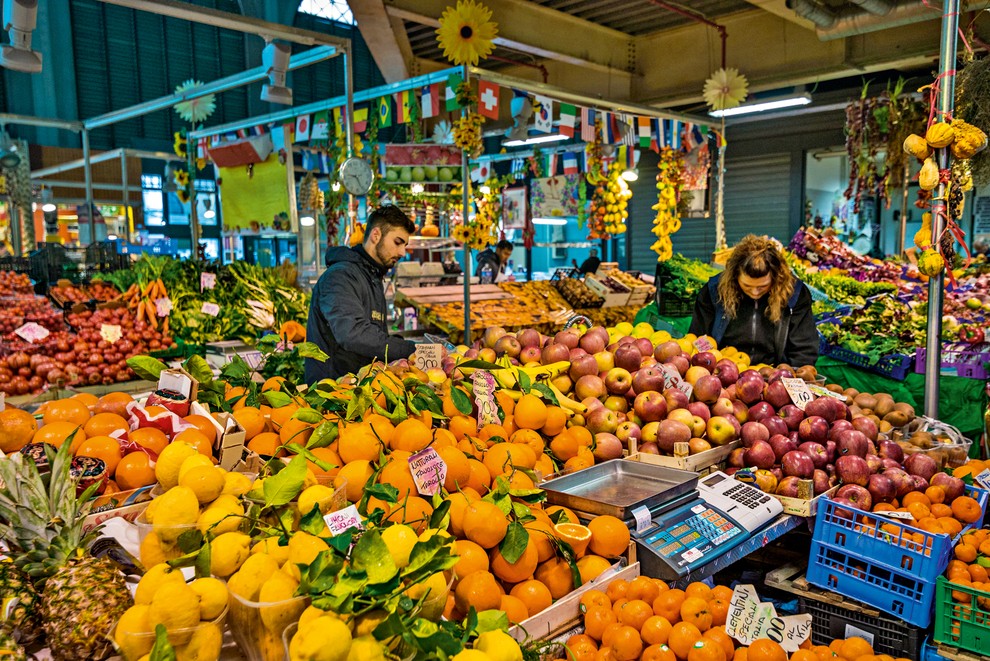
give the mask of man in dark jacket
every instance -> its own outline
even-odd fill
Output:
[[[505,266],[511,256],[513,249],[513,244],[507,240],[501,240],[495,245],[494,249],[489,248],[479,253],[476,258],[476,266],[474,275],[479,277],[481,284],[491,284],[500,281],[498,277],[504,273]],[[483,270],[487,267],[491,270],[491,274],[488,278],[482,279]]]
[[[309,358],[305,362],[305,381],[310,384],[325,378],[336,378],[356,371],[375,360],[393,360],[407,358],[415,351],[415,343],[388,334],[387,306],[384,294],[383,277],[405,255],[410,235],[415,231],[415,224],[395,205],[383,205],[369,215],[363,244],[354,248],[342,247],[331,248],[326,255],[327,268],[314,287],[307,328],[307,338],[330,356],[324,364]]]

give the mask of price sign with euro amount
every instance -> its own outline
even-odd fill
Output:
[[[489,371],[479,370],[473,374],[473,384],[476,404],[478,408],[478,423],[480,427],[489,424],[500,424],[501,420],[498,415],[498,410],[494,395],[496,387],[495,379]]]
[[[156,313],[158,317],[165,317],[169,315],[173,307],[171,300],[166,297],[161,297],[163,298],[156,299],[154,303],[156,308]]]
[[[693,385],[684,380],[675,367],[661,363],[660,367],[664,373],[664,389],[672,387],[681,391],[690,399],[693,393]]]
[[[200,277],[201,281],[201,291],[208,289],[214,289],[216,285],[216,274],[208,272],[203,272]]]
[[[725,627],[728,634],[743,645],[747,646],[759,638],[766,638],[778,643],[786,652],[793,652],[799,649],[801,643],[808,639],[811,633],[812,615],[806,614],[780,617],[773,604],[769,602],[761,603],[755,588],[751,585],[738,585],[735,589],[729,607]]]
[[[691,345],[699,352],[705,352],[710,351],[715,348],[711,341],[706,337],[701,337],[694,341]]]
[[[220,310],[220,306],[215,303],[209,302],[205,302],[200,310],[205,314],[215,317],[219,314]]]
[[[410,456],[408,461],[414,482],[420,495],[432,496],[438,492],[446,479],[447,468],[445,463],[433,447],[429,447]]]
[[[808,385],[803,379],[797,378],[791,378],[783,377],[781,381],[795,406],[804,411],[808,403],[815,399],[815,395],[809,390]]]
[[[112,344],[116,343],[122,336],[122,331],[120,325],[101,324],[100,334],[102,339]]]
[[[34,322],[29,322],[14,330],[14,333],[26,341],[32,343],[38,342],[42,341],[51,334],[48,329]]]
[[[416,347],[414,358],[414,365],[419,369],[425,371],[432,369],[437,369],[441,367],[441,363],[443,356],[443,346],[439,344],[421,344]]]

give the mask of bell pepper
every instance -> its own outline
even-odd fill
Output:
[[[958,336],[960,340],[973,345],[983,343],[985,338],[985,333],[983,329],[972,325],[964,325],[958,331]]]

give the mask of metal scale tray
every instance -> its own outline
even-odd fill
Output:
[[[633,520],[633,510],[644,506],[653,511],[662,505],[677,501],[695,490],[699,478],[696,473],[634,461],[615,459],[543,483],[539,486],[546,491],[548,502],[591,515],[608,514],[624,520]]]

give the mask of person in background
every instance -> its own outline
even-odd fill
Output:
[[[721,346],[732,346],[749,354],[754,365],[760,363],[775,364],[786,363],[796,367],[815,364],[818,356],[819,339],[812,312],[812,300],[810,290],[793,275],[777,245],[768,238],[748,235],[737,244],[729,257],[724,272],[710,279],[697,298],[689,332],[699,336],[708,334]]]
[[[513,250],[513,242],[502,239],[493,248],[489,248],[479,253],[476,258],[476,264],[475,275],[478,276],[480,284],[489,284],[500,282],[504,279],[505,267]]]
[[[592,274],[596,273],[601,263],[601,261],[598,255],[598,248],[591,248],[589,254],[588,258],[585,259],[580,266],[577,265],[576,260],[572,260],[572,264],[579,269],[580,273],[585,274],[591,273]]]
[[[330,356],[324,363],[307,358],[305,362],[305,381],[310,384],[325,378],[336,378],[355,371],[377,359],[390,361],[407,358],[415,352],[415,344],[402,338],[389,336],[383,277],[406,253],[410,236],[416,229],[414,223],[396,205],[383,205],[369,214],[363,243],[354,247],[333,247],[326,254],[327,269],[314,287],[307,327],[307,338]]]

